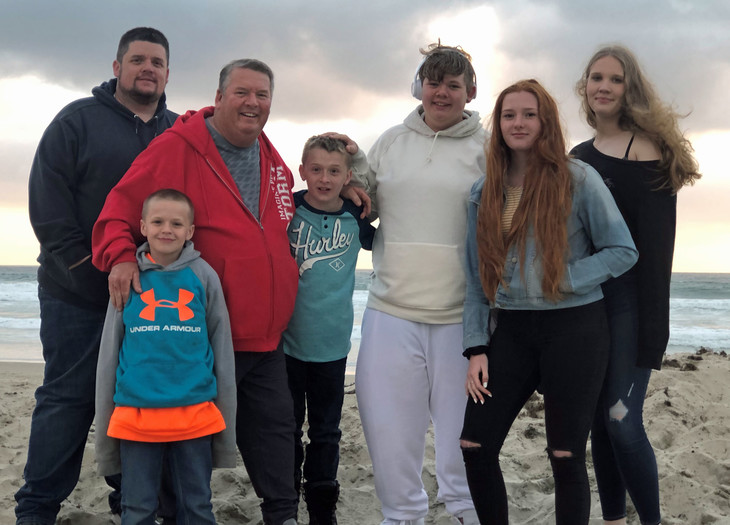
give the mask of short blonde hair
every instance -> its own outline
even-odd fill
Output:
[[[305,164],[310,151],[316,148],[323,149],[328,152],[339,152],[344,156],[347,169],[350,169],[352,165],[352,158],[346,149],[346,144],[344,141],[323,135],[316,135],[309,138],[304,145],[302,156],[302,164]]]

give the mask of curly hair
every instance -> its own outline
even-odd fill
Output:
[[[533,233],[542,267],[542,291],[547,300],[558,301],[561,296],[558,288],[565,271],[565,261],[568,254],[567,221],[572,205],[571,184],[572,178],[568,166],[565,143],[556,103],[546,90],[534,79],[520,81],[503,90],[497,99],[490,123],[491,136],[487,145],[487,172],[477,219],[477,241],[481,283],[487,298],[494,302],[498,285],[508,286],[502,278],[508,249],[513,243],[517,243],[523,261],[528,231]],[[501,226],[504,198],[504,177],[510,162],[511,152],[502,135],[500,122],[504,99],[509,93],[529,92],[536,97],[541,128],[531,150],[521,198],[507,234],[503,235]],[[523,266],[521,278],[525,279]]]
[[[610,45],[601,48],[590,59],[581,78],[576,84],[576,91],[581,100],[581,108],[589,125],[596,130],[597,125],[595,113],[590,107],[586,92],[586,87],[592,66],[597,60],[609,56],[615,58],[623,67],[625,92],[621,105],[619,125],[622,129],[642,134],[658,146],[661,156],[658,171],[666,174],[666,179],[660,180],[657,189],[669,189],[676,194],[683,186],[692,184],[701,177],[697,163],[693,155],[693,147],[679,129],[678,119],[683,117],[670,106],[663,103],[658,96],[653,86],[644,75],[636,58],[630,50],[620,45]]]

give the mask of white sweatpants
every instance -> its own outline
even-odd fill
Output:
[[[428,497],[421,479],[426,437],[430,419],[434,426],[438,498],[453,516],[474,508],[469,493],[459,441],[467,398],[464,387],[468,362],[462,355],[462,324],[437,325],[410,322],[367,307],[362,319],[362,337],[356,369],[356,392],[362,424],[373,465],[376,492],[382,504],[382,511],[386,521],[415,520],[425,517],[428,511]]]

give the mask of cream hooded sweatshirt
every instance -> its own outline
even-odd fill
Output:
[[[374,277],[370,287],[368,307],[406,320],[431,324],[461,323],[465,289],[464,261],[468,194],[473,183],[485,174],[486,163],[484,149],[486,134],[477,112],[464,111],[464,120],[445,130],[435,133],[423,120],[423,109],[420,105],[400,124],[386,131],[374,144],[367,157],[358,151],[352,171],[354,178],[363,185],[373,201],[371,220],[380,219],[373,246]]]

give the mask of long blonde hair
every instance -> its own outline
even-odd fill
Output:
[[[581,78],[576,85],[576,92],[581,98],[581,108],[589,125],[596,130],[596,117],[588,102],[586,87],[592,66],[599,59],[610,56],[618,60],[623,69],[625,90],[619,121],[621,129],[642,134],[657,145],[660,151],[659,171],[667,174],[666,180],[661,180],[657,189],[671,189],[674,194],[685,185],[691,185],[701,177],[692,146],[679,129],[678,119],[683,117],[661,101],[652,85],[645,77],[636,58],[630,50],[620,45],[611,45],[600,48],[590,59]]]
[[[525,255],[525,244],[528,232],[532,228],[543,270],[542,283],[543,294],[548,300],[556,301],[560,299],[558,288],[565,271],[565,261],[568,252],[567,221],[572,206],[571,189],[571,178],[563,135],[556,103],[546,90],[534,79],[518,81],[500,93],[491,117],[491,135],[487,148],[487,176],[482,193],[477,222],[477,236],[480,277],[486,297],[494,302],[498,285],[504,285],[503,274],[507,252],[510,245],[517,242],[523,262]],[[507,94],[526,91],[537,98],[541,130],[533,145],[523,186],[522,196],[506,236],[502,233],[501,224],[504,199],[504,177],[510,162],[511,152],[503,137],[500,124],[503,103]]]

